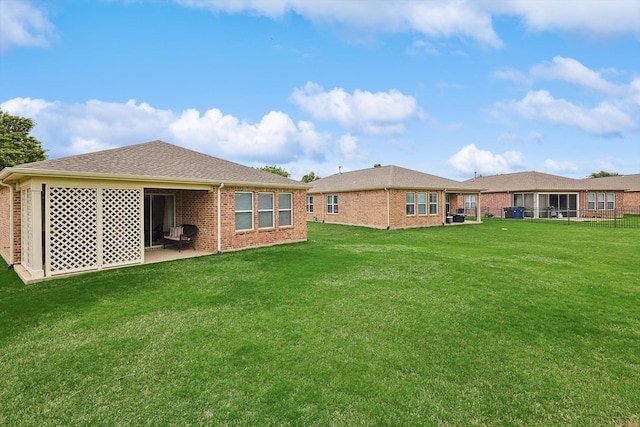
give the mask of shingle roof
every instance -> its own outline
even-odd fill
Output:
[[[640,174],[602,178],[575,179],[538,172],[530,171],[528,172],[523,172],[499,175],[478,177],[465,181],[467,184],[482,188],[484,193],[501,192],[528,191],[564,191],[597,190],[640,191]]]
[[[585,190],[620,190],[636,192],[640,190],[640,174],[633,174],[631,175],[621,175],[608,177],[594,178],[586,178],[581,180]]]
[[[57,172],[66,174],[75,173],[79,175],[109,177],[107,176],[129,177],[133,179],[156,178],[207,182],[281,186],[307,188],[306,184],[278,175],[228,161],[187,149],[161,141],[150,142],[79,155],[25,164],[3,170],[3,175],[14,173],[37,174],[38,171]]]
[[[388,188],[405,189],[443,189],[476,192],[479,187],[466,184],[461,182],[392,165],[349,172],[344,172],[336,174],[311,182],[311,188],[307,192],[314,193],[341,192],[371,190]]]

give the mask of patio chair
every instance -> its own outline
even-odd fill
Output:
[[[188,224],[182,224],[176,227],[171,227],[169,234],[163,236],[163,248],[166,248],[166,244],[172,244],[178,247],[179,253],[183,246],[191,245],[195,251],[194,238],[198,231],[198,227],[194,225]]]

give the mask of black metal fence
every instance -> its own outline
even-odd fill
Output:
[[[482,207],[483,217],[493,217],[508,220],[542,221],[568,225],[579,225],[595,227],[626,228],[640,228],[640,208],[619,208],[607,210],[595,210],[563,209],[552,207],[547,207],[543,209],[529,209],[522,207]]]

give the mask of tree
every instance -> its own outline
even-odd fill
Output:
[[[379,163],[375,163],[373,167],[375,168],[379,168],[383,166]]]
[[[320,177],[315,175],[315,174],[312,170],[310,173],[303,176],[301,180],[302,182],[307,183],[320,179]]]
[[[590,173],[589,178],[597,178],[614,176],[618,176],[620,175],[616,172],[607,172],[602,170],[599,172]]]
[[[265,165],[264,167],[260,168],[261,170],[279,175],[289,178],[290,177],[290,173],[280,167],[274,166]]]
[[[46,159],[45,150],[41,147],[41,143],[35,138],[29,135],[29,133],[36,123],[31,119],[18,116],[14,116],[0,110],[0,168],[13,166],[17,165]]]

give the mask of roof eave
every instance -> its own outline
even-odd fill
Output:
[[[161,176],[153,176],[99,173],[89,173],[73,171],[66,171],[13,167],[3,169],[0,173],[0,181],[9,182],[16,182],[23,178],[32,177],[54,177],[70,179],[88,179],[116,181],[141,182],[151,182],[165,184],[174,184],[216,186],[222,185],[231,187],[246,186],[258,188],[306,189],[310,187],[305,184],[267,183],[262,182],[240,181],[217,180],[186,178],[180,178]]]

